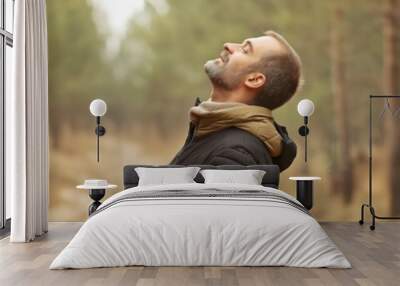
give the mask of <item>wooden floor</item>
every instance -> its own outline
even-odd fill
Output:
[[[400,223],[379,223],[375,232],[371,232],[367,225],[361,226],[355,223],[322,223],[323,227],[344,253],[352,264],[353,268],[348,270],[330,269],[311,269],[280,267],[132,267],[77,270],[48,270],[48,266],[55,257],[59,253],[80,227],[82,223],[50,223],[50,230],[48,234],[32,243],[24,244],[10,244],[7,237],[0,241],[0,286],[35,285],[66,285],[70,286],[79,285],[138,285],[142,286],[163,285],[171,286],[186,285],[225,285],[229,286],[240,285],[347,285],[400,285]]]

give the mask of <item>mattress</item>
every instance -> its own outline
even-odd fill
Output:
[[[52,262],[50,269],[113,267],[138,265],[151,266],[276,266],[311,267],[350,268],[350,263],[317,222],[295,198],[277,189],[254,185],[226,184],[204,184],[192,183],[187,184],[142,186],[131,188],[114,195],[105,201],[99,208],[84,224],[72,240]]]

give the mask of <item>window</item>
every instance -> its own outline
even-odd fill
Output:
[[[5,99],[7,94],[11,92],[11,78],[12,56],[13,39],[14,5],[14,0],[0,0],[0,55],[1,61],[0,76],[0,227],[2,230],[0,234],[8,230],[11,215],[10,208],[10,194],[5,190],[4,173],[5,172],[4,165],[4,159],[5,152],[4,148],[5,138],[5,124],[4,120],[5,108]]]

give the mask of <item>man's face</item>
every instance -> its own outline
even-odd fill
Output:
[[[205,65],[205,70],[213,84],[218,87],[228,90],[232,90],[240,86],[240,84],[244,82],[249,67],[258,62],[264,57],[270,55],[281,52],[283,48],[278,40],[270,36],[263,36],[244,40],[242,43],[225,43],[219,57],[215,59],[207,61]]]

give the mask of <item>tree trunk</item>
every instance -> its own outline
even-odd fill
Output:
[[[60,148],[61,139],[60,124],[62,119],[62,115],[60,111],[53,107],[53,105],[49,104],[49,134],[50,138],[51,148],[58,149]]]
[[[399,92],[396,81],[399,77],[399,59],[396,55],[398,42],[397,33],[399,33],[399,24],[397,11],[400,7],[398,0],[386,0],[384,9],[383,30],[383,81],[384,93],[387,95],[400,95]],[[399,118],[392,116],[388,116],[385,123],[385,133],[388,138],[387,158],[389,182],[389,188],[391,193],[390,206],[391,213],[394,215],[400,215],[400,144],[400,139]],[[392,113],[400,108],[400,99],[393,99],[389,101]]]
[[[334,105],[335,119],[337,134],[338,149],[339,149],[337,168],[338,181],[340,190],[343,192],[344,199],[346,203],[350,203],[352,196],[353,178],[350,141],[350,126],[348,108],[349,104],[345,89],[345,66],[344,62],[342,25],[343,19],[343,8],[337,4],[334,8],[331,32],[331,50],[332,82],[332,90]]]

